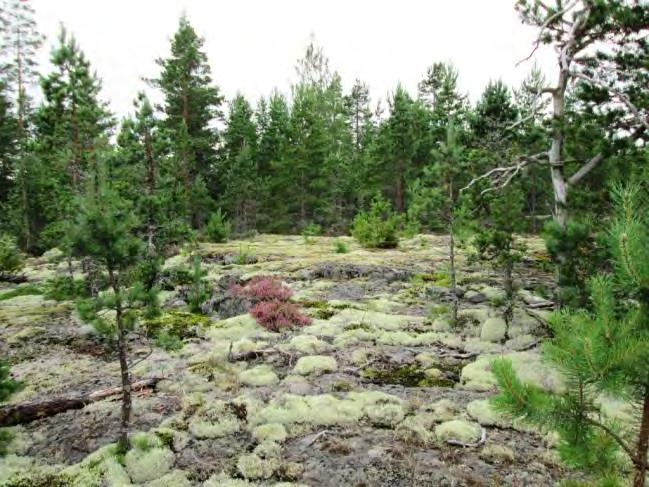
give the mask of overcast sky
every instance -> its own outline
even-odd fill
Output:
[[[312,33],[330,59],[330,66],[341,74],[345,86],[349,87],[357,77],[369,84],[373,98],[383,97],[401,81],[413,94],[428,65],[436,61],[452,61],[459,70],[461,86],[475,100],[490,79],[502,78],[509,85],[517,85],[532,67],[530,62],[516,68],[515,63],[529,53],[536,32],[521,23],[513,7],[514,0],[216,0],[28,0],[35,9],[40,30],[48,37],[42,58],[45,64],[61,22],[73,33],[103,82],[103,97],[120,117],[129,113],[137,91],[146,87],[141,77],[154,77],[158,72],[155,59],[169,54],[169,40],[177,26],[179,16],[185,12],[199,34],[203,36],[214,79],[229,99],[239,90],[253,102],[276,87],[286,93],[295,75],[295,61],[302,55]],[[544,71],[552,76],[552,59],[549,52],[541,52],[538,62]]]

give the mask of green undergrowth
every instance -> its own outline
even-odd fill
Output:
[[[455,381],[451,377],[457,376],[459,371],[454,368],[447,368],[448,370],[438,368],[427,370],[411,365],[407,365],[390,369],[367,368],[362,371],[361,376],[365,379],[373,383],[380,385],[401,385],[405,387],[454,387]]]
[[[43,294],[44,292],[43,288],[39,285],[35,284],[27,284],[8,291],[4,292],[0,294],[0,301],[11,299],[18,296],[37,295]]]

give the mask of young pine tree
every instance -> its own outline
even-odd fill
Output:
[[[14,380],[10,376],[10,370],[8,365],[0,361],[0,404],[4,403],[13,393],[21,388],[22,384]],[[6,445],[11,439],[11,434],[1,429],[0,430],[0,457],[6,453]]]
[[[648,470],[647,454],[649,445],[649,299],[649,211],[638,187],[616,190],[617,218],[610,233],[612,251],[616,268],[615,277],[601,276],[591,280],[591,292],[594,308],[592,312],[565,310],[556,314],[551,322],[555,338],[542,349],[545,359],[564,375],[567,389],[561,394],[552,394],[520,381],[508,360],[500,359],[493,363],[492,368],[502,392],[492,400],[496,409],[512,417],[521,417],[528,422],[544,428],[557,431],[561,437],[560,454],[567,463],[608,481],[608,485],[620,485],[613,478],[623,476],[619,452],[626,456],[632,466],[634,487],[644,487]],[[597,399],[603,394],[612,394],[624,400],[635,409],[637,423],[621,424],[601,411]]]
[[[127,335],[135,320],[135,308],[148,306],[150,310],[155,308],[156,289],[148,289],[137,283],[130,283],[128,279],[129,273],[142,256],[144,243],[134,235],[139,224],[130,206],[102,181],[95,192],[91,189],[81,203],[74,230],[73,247],[77,255],[94,259],[108,275],[108,283],[112,294],[100,295],[80,308],[85,319],[91,321],[102,331],[114,332],[116,336],[121,376],[122,392],[121,423],[118,444],[120,450],[125,451],[129,448],[128,438],[131,414],[131,380],[128,359],[128,346]],[[98,313],[103,309],[113,309],[115,313],[115,327],[103,320]]]

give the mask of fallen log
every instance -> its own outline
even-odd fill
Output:
[[[26,282],[28,280],[26,276],[22,274],[4,273],[0,272],[0,282],[4,282],[18,284]]]
[[[71,396],[58,397],[50,399],[5,406],[0,409],[0,427],[12,426],[29,423],[36,420],[52,416],[69,410],[80,409],[91,403],[96,402],[121,393],[123,388],[119,386],[111,388],[98,390],[90,393]],[[156,384],[164,377],[155,377],[133,382],[131,386],[132,391],[136,391],[149,388],[155,388]]]

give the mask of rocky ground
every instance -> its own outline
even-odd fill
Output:
[[[103,485],[190,486],[304,485],[313,486],[545,486],[571,475],[558,465],[553,435],[545,435],[494,414],[486,400],[496,391],[489,361],[495,356],[508,355],[521,376],[546,388],[560,390],[562,380],[539,363],[539,343],[545,335],[550,278],[540,242],[531,238],[520,273],[517,306],[508,334],[500,317],[503,297],[496,274],[461,257],[459,279],[463,292],[459,325],[451,326],[447,317],[449,298],[445,237],[417,236],[394,250],[366,251],[347,238],[350,253],[335,254],[333,239],[274,236],[260,236],[246,241],[201,245],[199,251],[214,293],[205,306],[209,319],[187,313],[182,284],[173,281],[176,271],[190,266],[184,253],[168,258],[162,322],[186,329],[184,344],[178,351],[166,351],[140,336],[131,341],[132,360],[144,359],[133,368],[133,378],[164,377],[155,390],[138,392],[134,402],[134,447],[124,458],[115,454],[114,446],[119,418],[118,396],[15,428],[9,455],[0,460],[0,486]],[[39,285],[67,269],[55,251],[28,262],[29,283],[0,287],[0,353],[11,361],[13,373],[26,387],[9,401],[15,403],[111,387],[120,383],[114,347],[78,318],[72,302],[46,300]],[[247,313],[247,303],[228,294],[229,287],[258,275],[276,275],[290,286],[314,324],[291,332],[273,333],[262,329]],[[31,286],[33,294],[4,299],[20,287]]]

